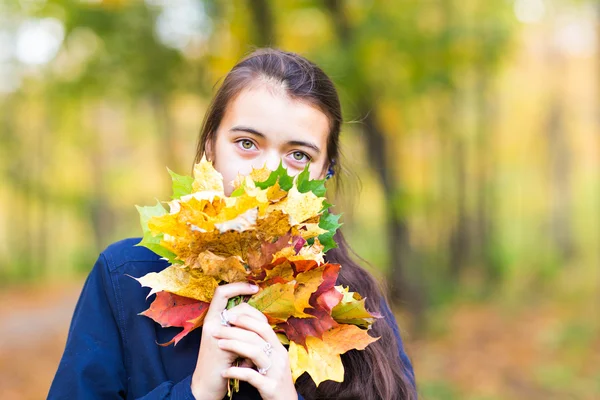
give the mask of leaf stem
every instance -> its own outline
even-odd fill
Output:
[[[239,379],[228,379],[227,388],[227,395],[229,399],[232,399],[233,393],[239,392],[239,386],[240,384]],[[229,299],[227,304],[226,309],[230,309],[244,302],[248,302],[249,296],[239,295]],[[239,358],[234,361],[234,366],[238,366],[242,364],[243,358]]]

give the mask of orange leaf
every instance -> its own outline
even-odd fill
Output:
[[[361,350],[365,349],[367,345],[379,339],[370,336],[367,332],[353,325],[341,325],[324,333],[322,340],[315,337],[310,336],[306,338],[306,348],[294,342],[290,342],[289,353],[290,363],[292,371],[292,376],[294,381],[305,372],[309,374],[317,386],[323,381],[328,380],[342,382],[344,377],[344,369],[340,355],[352,349]]]

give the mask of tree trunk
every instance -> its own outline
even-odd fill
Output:
[[[276,42],[274,32],[274,22],[271,8],[268,0],[249,0],[248,4],[253,17],[254,25],[252,30],[256,33],[255,39],[254,40],[257,45],[261,47],[270,46],[275,46]]]
[[[405,303],[415,319],[415,324],[418,330],[424,320],[424,297],[422,288],[417,288],[408,273],[410,263],[411,251],[409,241],[409,233],[406,225],[405,216],[397,214],[395,204],[398,200],[399,187],[398,180],[394,173],[394,164],[389,158],[387,150],[389,144],[377,118],[371,89],[365,79],[355,67],[360,62],[350,50],[353,37],[351,29],[343,9],[343,2],[334,0],[327,0],[325,3],[333,22],[339,42],[348,53],[350,74],[357,80],[353,83],[360,88],[361,99],[354,99],[358,107],[358,113],[364,117],[363,122],[369,161],[381,184],[386,198],[386,233],[388,240],[388,250],[390,257],[389,290],[392,301]]]

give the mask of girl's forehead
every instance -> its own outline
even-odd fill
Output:
[[[264,85],[245,89],[231,101],[226,110],[222,123],[222,128],[229,130],[233,127],[241,125],[257,130],[269,138],[276,137],[289,139],[300,138],[310,138],[324,148],[329,134],[329,120],[326,114],[316,107],[300,100],[292,98],[281,88],[270,88]]]

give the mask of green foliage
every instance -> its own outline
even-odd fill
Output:
[[[148,222],[152,217],[165,215],[167,211],[158,200],[156,206],[144,206],[142,207],[135,205],[140,215],[140,222],[143,232],[143,239],[136,245],[145,247],[151,250],[155,253],[169,260],[170,263],[180,263],[182,262],[175,259],[175,254],[163,247],[160,243],[164,235],[161,234],[154,236],[148,227]]]
[[[178,199],[183,196],[188,195],[192,193],[192,186],[194,178],[190,176],[179,175],[167,168],[169,173],[172,178],[172,189],[173,193],[172,195],[172,199]]]
[[[329,231],[321,235],[318,238],[321,243],[324,247],[324,252],[337,247],[334,238],[335,232],[343,225],[338,222],[342,214],[331,214],[327,211],[324,211],[320,219],[319,223],[319,227],[323,229]]]
[[[287,174],[287,170],[280,161],[278,168],[272,172],[266,180],[262,182],[255,182],[256,186],[262,189],[265,189],[274,185],[278,182],[281,189],[287,191],[289,191],[293,185],[293,178]]]

